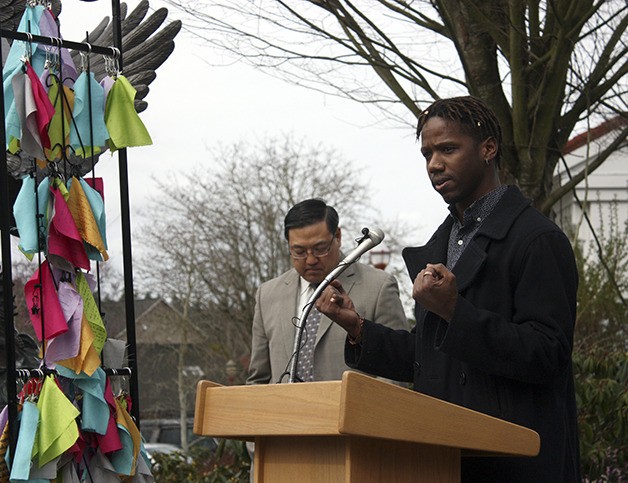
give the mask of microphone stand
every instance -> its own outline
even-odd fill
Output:
[[[297,369],[300,349],[302,342],[303,334],[309,314],[315,303],[318,298],[329,284],[339,276],[347,267],[356,262],[359,258],[348,263],[344,260],[340,262],[338,266],[332,270],[316,288],[312,295],[308,299],[301,312],[299,323],[295,336],[293,348],[293,355],[290,366],[288,383],[301,382],[303,381],[297,381]],[[367,227],[362,229],[363,236],[357,241],[359,246],[364,240],[368,238],[369,230]]]

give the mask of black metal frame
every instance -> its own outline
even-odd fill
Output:
[[[8,164],[6,150],[2,148],[0,158],[0,232],[2,247],[2,282],[4,298],[3,310],[6,354],[9,439],[11,447],[15,447],[17,439],[17,393],[16,387],[18,376],[15,357],[15,329],[13,311],[13,289],[12,284],[10,227],[12,216],[12,208],[9,197]],[[130,224],[130,212],[127,149],[119,149],[118,153],[121,213],[122,238],[127,345],[128,367],[120,369],[104,369],[108,375],[124,375],[130,377],[129,388],[133,403],[131,413],[138,427],[140,426],[136,336]],[[37,43],[116,57],[118,61],[119,69],[123,68],[122,38],[120,0],[112,0],[113,43],[115,47],[106,47],[75,42],[54,38],[4,30],[0,29],[0,37],[9,38],[15,40],[32,41]],[[4,118],[0,127],[0,138],[6,146],[6,134]],[[4,113],[4,89],[0,86],[0,110]],[[27,372],[31,375],[32,370],[24,369],[19,372],[20,378]]]

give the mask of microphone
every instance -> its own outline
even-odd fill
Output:
[[[306,320],[315,302],[327,286],[343,272],[349,266],[358,260],[362,255],[382,242],[385,236],[383,231],[378,228],[373,229],[363,228],[362,231],[363,237],[358,242],[358,246],[341,261],[336,268],[333,269],[317,287],[304,306],[299,321],[300,321],[295,335],[294,344],[289,373],[289,382],[292,383],[296,382],[298,361],[302,338]]]
[[[336,278],[350,265],[354,263],[365,253],[381,243],[385,236],[384,232],[379,228],[370,229],[365,227],[362,231],[364,235],[358,242],[358,246],[341,261],[338,266],[327,275],[321,285],[327,286],[332,281]]]

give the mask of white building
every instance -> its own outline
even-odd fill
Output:
[[[603,164],[576,186],[575,195],[573,191],[563,197],[553,208],[556,222],[568,232],[573,229],[577,230],[577,238],[587,245],[593,238],[593,234],[584,216],[585,210],[598,237],[608,236],[612,221],[612,217],[616,216],[618,226],[621,230],[628,219],[628,147],[625,141],[621,148],[610,155]],[[586,166],[587,160],[591,159],[604,150],[628,124],[628,119],[618,116],[571,139],[566,145],[564,151],[566,163],[572,176],[582,171]],[[555,183],[562,185],[570,179],[561,161],[556,169]],[[582,203],[582,209],[576,198]]]

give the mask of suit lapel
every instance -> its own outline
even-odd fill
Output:
[[[486,249],[490,241],[488,237],[480,237],[471,241],[464,251],[454,267],[452,271],[456,277],[457,288],[459,293],[462,293],[466,288],[470,286],[486,261],[487,255]]]
[[[425,246],[405,248],[402,253],[407,266],[410,277],[413,282],[419,272],[429,263],[441,263],[446,264],[449,235],[452,223],[449,217]],[[472,282],[484,264],[487,256],[486,250],[490,241],[489,236],[476,236],[465,249],[452,271],[455,275],[459,293],[466,289]]]
[[[472,284],[486,262],[488,249],[492,240],[501,240],[506,236],[515,219],[530,205],[530,201],[525,199],[517,188],[509,187],[491,213],[481,225],[476,235],[464,251],[452,271],[456,276],[459,294]]]
[[[460,293],[470,286],[486,262],[488,248],[492,240],[499,240],[504,238],[516,218],[532,203],[522,196],[517,187],[509,187],[490,215],[486,218],[473,239],[465,249],[452,271],[456,276],[457,286]],[[446,263],[448,242],[453,220],[448,216],[425,246],[405,248],[402,253],[412,282],[427,263]]]
[[[418,247],[407,247],[402,250],[402,255],[406,264],[410,278],[413,283],[418,273],[425,267],[427,263],[446,263],[447,253],[447,245],[450,231],[453,223],[451,218],[447,217],[431,238],[426,245]]]
[[[299,296],[298,292],[299,286],[299,276],[295,269],[288,271],[283,281],[285,285],[285,297],[282,297],[280,302],[277,307],[277,320],[281,320],[280,327],[282,334],[281,340],[284,342],[284,349],[287,354],[292,354],[294,346],[294,342],[296,330],[293,318],[297,313],[297,303]]]

